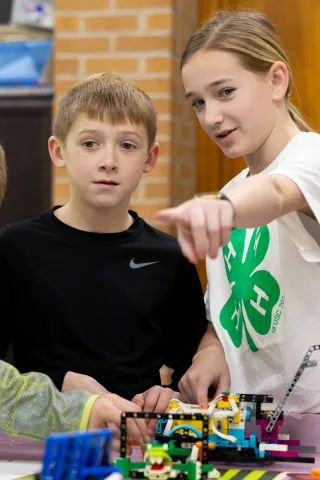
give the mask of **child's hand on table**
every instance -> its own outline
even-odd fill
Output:
[[[88,425],[88,429],[104,428],[108,427],[113,429],[115,433],[113,445],[113,450],[118,451],[120,447],[120,436],[121,412],[141,412],[141,408],[137,405],[115,394],[108,393],[96,400],[92,408]],[[148,430],[146,421],[142,419],[127,419],[127,433],[138,445],[142,445],[148,442],[149,440]]]
[[[202,349],[194,356],[192,364],[185,374],[181,379],[179,383],[179,389],[185,402],[200,405],[201,408],[207,408],[208,404],[209,389],[213,391],[212,398],[224,391],[229,391],[231,381],[229,369],[225,359],[223,350],[215,345],[211,345]]]
[[[132,400],[132,402],[139,406],[144,412],[148,412],[163,413],[165,412],[170,401],[173,398],[181,399],[180,393],[173,390],[169,388],[165,388],[160,386],[154,386],[143,393],[135,395]],[[148,427],[148,431],[150,435],[154,435],[154,431],[158,420],[150,420]]]

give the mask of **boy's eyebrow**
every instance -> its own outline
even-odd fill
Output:
[[[86,133],[93,134],[101,134],[101,131],[96,129],[86,129],[81,131],[76,135],[79,136]],[[141,139],[142,140],[143,140],[142,136],[137,132],[132,130],[125,130],[118,133],[125,134],[130,134],[135,135]]]
[[[101,133],[101,131],[96,129],[86,129],[81,131],[76,135],[79,136],[85,133],[96,134]]]
[[[207,90],[211,89],[210,88],[219,86],[224,83],[231,81],[234,81],[234,79],[230,78],[222,78],[218,80],[216,80],[208,84],[205,88]],[[185,98],[186,96],[186,100],[187,99],[195,94],[192,92],[187,92]]]
[[[130,134],[138,136],[141,140],[143,140],[142,136],[137,132],[132,130],[124,130],[126,131],[121,131],[122,134]]]

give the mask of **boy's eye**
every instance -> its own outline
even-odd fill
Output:
[[[194,107],[196,109],[201,107],[204,103],[204,101],[202,100],[197,100],[193,102],[192,103],[192,107]]]
[[[233,93],[235,89],[233,88],[227,88],[225,89],[220,92],[220,96],[224,97],[228,97],[229,96]]]
[[[91,149],[97,146],[98,145],[97,142],[90,140],[83,142],[83,147],[84,145],[87,149]]]
[[[125,149],[126,150],[132,150],[136,148],[136,146],[128,142],[123,142],[121,145],[121,147]]]

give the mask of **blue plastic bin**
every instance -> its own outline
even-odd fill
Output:
[[[7,42],[0,42],[0,87],[12,87],[17,86],[21,87],[38,86],[41,84],[41,78],[51,56],[53,47],[53,40],[49,39],[32,40]]]

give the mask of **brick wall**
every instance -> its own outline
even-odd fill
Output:
[[[90,74],[105,71],[114,71],[125,77],[133,80],[151,96],[158,113],[159,123],[158,138],[161,148],[161,157],[155,170],[144,177],[139,187],[133,196],[133,208],[150,223],[157,226],[154,216],[159,207],[166,207],[193,195],[195,187],[195,121],[190,108],[184,103],[179,68],[179,57],[190,34],[197,25],[197,0],[56,0],[55,78],[56,108],[62,95],[80,79]],[[53,204],[63,204],[68,200],[69,190],[68,182],[64,171],[54,170]]]

